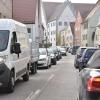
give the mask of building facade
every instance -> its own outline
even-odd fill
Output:
[[[97,25],[99,21],[100,15],[100,1],[98,1],[95,6],[91,11],[86,18],[88,30],[87,28],[87,45],[90,46],[95,46],[98,44],[96,43],[98,40],[98,36],[97,38],[98,34],[98,31],[96,31],[97,29]]]
[[[36,36],[33,36],[37,38],[35,40],[39,42],[40,46],[42,46],[44,41],[44,32],[46,28],[45,16],[44,14],[42,2],[41,0],[13,0],[13,19],[14,19],[25,24],[26,24],[28,31],[29,34],[33,32],[35,33],[34,35]]]
[[[0,0],[0,18],[12,18],[12,0]]]
[[[69,24],[67,27],[68,28],[66,28],[60,32],[61,36],[61,45],[64,46],[69,46],[69,47],[73,46],[73,35]]]
[[[50,11],[46,11],[47,15],[48,17],[49,15],[48,20],[48,35],[47,35],[49,40],[52,45],[60,45],[61,43],[61,31],[65,28],[67,28],[67,25],[71,22],[75,21],[75,17],[71,8],[70,2],[68,1],[66,1],[63,3],[58,4],[60,3],[52,3],[52,5],[55,5],[51,8],[49,8],[53,10],[53,13],[51,10],[52,14],[50,15],[47,13]],[[46,5],[45,9],[48,9],[51,3],[45,3],[47,4],[43,3]]]
[[[74,31],[75,30],[73,34],[73,45],[81,45],[81,24],[84,19],[87,15],[89,11],[90,11],[94,4],[86,4],[76,3],[72,3],[68,0],[64,0],[66,1],[64,3],[60,3],[48,2],[49,3],[45,2],[44,1],[44,5],[46,12],[48,24],[48,37],[49,41],[53,44],[51,45],[60,45],[61,43],[61,36],[60,38],[61,34],[60,36],[61,29],[62,30],[67,27],[68,24],[75,22],[75,27]]]

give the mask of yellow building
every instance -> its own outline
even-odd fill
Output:
[[[70,26],[68,26],[60,32],[61,36],[61,45],[66,46],[72,46],[73,44],[73,37],[72,32]]]

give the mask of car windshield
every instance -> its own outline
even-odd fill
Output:
[[[5,30],[0,30],[0,52],[5,50],[7,48],[9,37],[9,31]]]
[[[44,49],[39,49],[39,54],[42,55],[46,55],[46,50]]]

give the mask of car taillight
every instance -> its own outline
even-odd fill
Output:
[[[87,90],[89,91],[100,92],[100,78],[96,77],[93,77],[89,79],[87,83]]]

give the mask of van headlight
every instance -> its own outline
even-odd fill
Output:
[[[3,62],[6,62],[8,57],[7,55],[3,55],[5,56],[0,56],[0,64],[3,60]]]
[[[0,57],[0,64],[4,63],[4,59]]]

